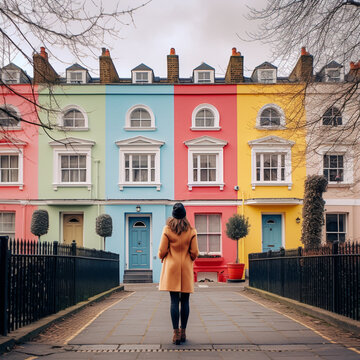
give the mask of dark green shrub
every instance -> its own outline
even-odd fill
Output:
[[[327,187],[327,180],[324,176],[312,175],[305,180],[305,188],[302,217],[303,215],[301,242],[304,244],[305,248],[314,248],[320,246],[321,242],[322,227],[324,224],[324,208],[325,202],[322,196]]]
[[[35,210],[32,215],[31,228],[31,233],[39,237],[39,241],[40,237],[48,232],[49,224],[49,216],[47,211],[45,210]]]
[[[96,219],[96,233],[100,236],[105,238],[111,236],[113,227],[112,226],[112,219],[110,215],[106,214],[100,214]]]
[[[238,240],[244,237],[248,234],[250,226],[249,221],[244,215],[235,214],[229,218],[227,223],[226,226],[226,233],[229,238],[237,241],[237,247],[236,245],[237,252],[236,259],[235,263],[239,263],[238,256]]]

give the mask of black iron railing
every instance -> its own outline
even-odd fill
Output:
[[[9,332],[73,305],[92,296],[112,288],[119,284],[119,254],[77,247],[75,241],[70,245],[34,241],[10,240],[6,237],[0,237],[0,334],[5,336]]]
[[[257,253],[249,254],[249,285],[272,293],[331,311],[360,321],[360,245],[347,243],[335,244],[316,249],[306,250],[299,248],[295,250],[282,250],[277,252]]]

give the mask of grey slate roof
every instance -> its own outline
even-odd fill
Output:
[[[263,63],[255,67],[255,71],[257,69],[277,69],[277,67],[272,64],[268,62],[263,62]]]
[[[74,63],[74,64],[67,68],[65,69],[68,70],[86,70],[87,72],[87,69],[80,65],[76,63]]]
[[[13,63],[9,63],[9,64],[3,67],[2,69],[9,70],[17,70],[23,72],[23,70],[18,66]]]
[[[131,71],[154,71],[151,68],[146,65],[142,63],[141,64],[132,69]]]
[[[210,70],[215,71],[215,69],[209,65],[203,62],[203,63],[194,69],[194,71],[197,70]]]

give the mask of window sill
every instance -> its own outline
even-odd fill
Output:
[[[221,127],[191,127],[190,130],[195,131],[220,131],[221,129]]]
[[[282,125],[278,126],[262,126],[259,125],[255,126],[255,129],[260,130],[282,130],[286,129],[286,127]]]
[[[24,184],[22,183],[0,183],[0,187],[19,187],[19,190],[23,190],[23,188]]]
[[[292,183],[286,182],[254,182],[256,183],[252,183],[252,190],[256,190],[254,189],[258,186],[275,187],[283,187],[287,186],[290,191],[292,187]]]
[[[68,127],[60,127],[59,130],[68,132],[72,131],[77,132],[85,131],[89,131],[89,128],[77,127],[78,128]]]
[[[63,188],[72,188],[87,187],[87,188],[90,192],[92,185],[91,183],[53,183],[53,188],[56,192],[60,187]]]
[[[23,129],[19,126],[12,126],[14,127],[8,126],[0,126],[0,130],[3,131],[18,131]]]
[[[154,127],[137,127],[139,128],[131,127],[124,127],[124,130],[127,131],[154,131],[158,128]]]
[[[124,189],[124,187],[137,187],[141,188],[150,187],[156,187],[156,190],[159,191],[160,191],[161,185],[161,183],[120,183],[118,184],[120,191],[123,191]]]
[[[354,184],[349,183],[328,183],[328,188],[349,188]]]
[[[223,189],[225,184],[223,183],[188,183],[188,187],[190,191],[191,191],[193,187],[219,187],[222,192]]]

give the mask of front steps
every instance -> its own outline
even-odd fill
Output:
[[[125,270],[124,273],[123,283],[151,283],[153,282],[152,275],[152,270],[140,269],[136,269],[134,270]]]

